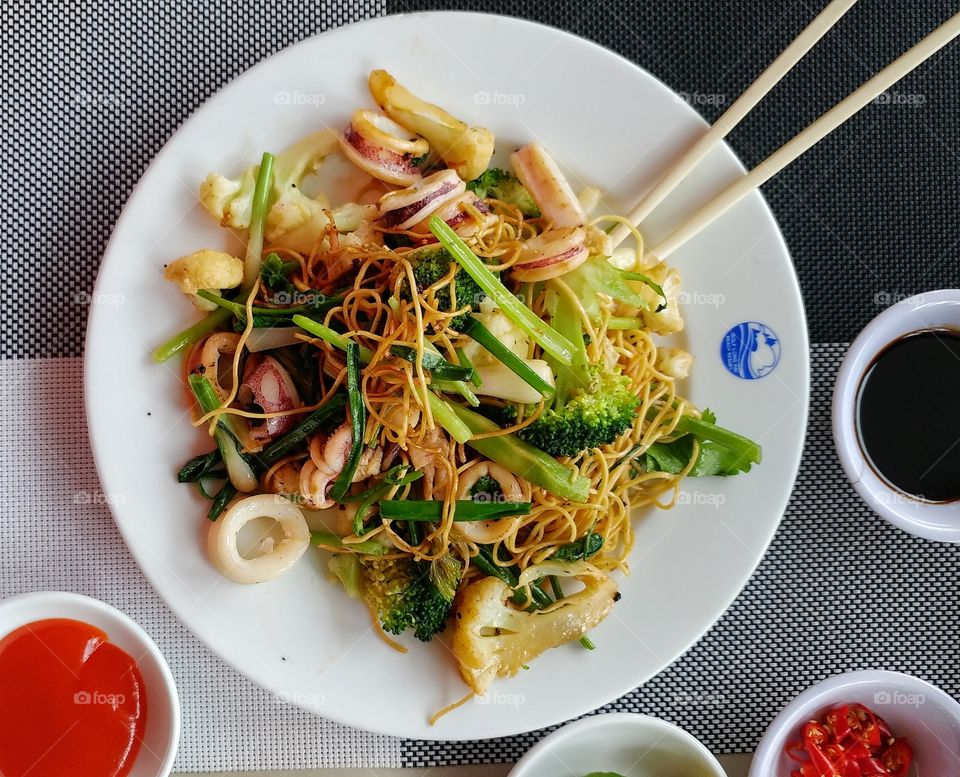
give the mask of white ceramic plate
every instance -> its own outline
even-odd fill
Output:
[[[97,465],[118,525],[145,574],[185,624],[223,658],[261,686],[324,716],[370,730],[411,737],[465,739],[510,735],[563,721],[600,706],[654,676],[693,644],[727,608],[751,575],[777,527],[798,469],[808,403],[808,346],[802,304],[792,264],[776,224],[760,195],[751,196],[672,258],[686,276],[685,342],[698,360],[687,392],[698,405],[715,409],[722,423],[763,442],[764,463],[747,476],[690,483],[677,510],[640,515],[632,570],[614,614],[592,635],[599,648],[590,654],[574,643],[541,658],[514,680],[499,683],[490,698],[470,704],[430,728],[426,718],[466,691],[443,645],[415,646],[405,657],[386,648],[370,628],[366,612],[326,581],[320,554],[311,554],[289,575],[271,584],[245,588],[226,581],[208,564],[203,547],[206,508],[193,489],[174,482],[179,465],[209,444],[188,424],[179,364],[153,364],[149,351],[196,316],[184,298],[161,278],[164,262],[202,247],[224,244],[225,237],[196,203],[197,184],[212,170],[233,173],[323,125],[341,128],[356,107],[373,105],[364,85],[368,71],[379,66],[454,113],[495,130],[501,155],[536,137],[563,163],[573,181],[604,187],[608,207],[625,210],[705,127],[692,108],[655,78],[607,50],[557,30],[512,19],[482,15],[433,13],[380,19],[318,36],[270,58],[230,84],[187,121],[152,163],[123,211],[103,261],[88,331],[86,362],[87,410]],[[646,225],[653,239],[744,171],[732,153],[723,147],[712,154]],[[743,322],[760,322],[777,335],[744,361],[741,335],[753,339],[758,327],[724,335]],[[727,371],[725,359],[738,370],[766,375],[749,381]]]

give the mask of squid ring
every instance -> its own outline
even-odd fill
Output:
[[[441,206],[435,214],[462,237],[466,238],[474,235],[481,230],[496,221],[496,217],[485,202],[470,191],[466,191],[462,196]],[[427,235],[431,234],[425,219],[413,226],[411,231]],[[472,215],[465,209],[464,205],[469,205],[476,209],[482,216],[482,222],[478,223]]]
[[[310,532],[300,508],[280,495],[264,494],[244,498],[236,502],[210,527],[207,544],[208,554],[213,565],[226,577],[234,582],[246,584],[265,582],[280,576],[289,570],[306,551],[310,543]],[[283,534],[283,538],[269,547],[260,555],[249,559],[242,556],[238,548],[238,534],[249,521],[265,516],[275,520]]]
[[[517,280],[523,282],[536,282],[558,277],[577,268],[587,260],[589,252],[585,245],[585,231],[579,227],[571,230],[551,230],[524,241],[520,258],[512,267],[512,276]]]
[[[466,190],[466,185],[453,170],[447,169],[433,174],[416,182],[406,189],[389,192],[381,197],[379,203],[380,215],[377,223],[388,228],[408,229],[453,200],[460,197]]]
[[[523,494],[517,478],[502,466],[489,461],[481,461],[473,464],[461,473],[458,479],[457,500],[471,500],[470,490],[482,477],[487,476],[496,481],[500,487],[505,501],[516,502],[523,502]],[[479,544],[489,544],[500,540],[512,533],[520,520],[520,515],[514,517],[483,521],[458,522],[454,524],[457,532],[466,540]]]
[[[340,138],[341,148],[346,157],[358,167],[379,180],[398,185],[409,185],[422,176],[416,161],[430,152],[427,141],[401,127],[385,116],[369,110],[359,110],[354,113],[350,123]]]

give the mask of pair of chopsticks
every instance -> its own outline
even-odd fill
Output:
[[[957,14],[899,57],[830,109],[741,178],[721,193],[648,251],[652,256],[663,259],[705,228],[742,198],[754,191],[957,37],[960,33],[960,14]],[[628,222],[639,226],[649,215],[693,170],[714,146],[719,143],[836,23],[858,0],[833,0],[826,7],[721,116],[715,123],[650,190],[627,217]],[[621,224],[610,233],[614,248],[630,234],[630,228]]]

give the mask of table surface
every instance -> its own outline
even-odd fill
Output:
[[[575,2],[531,0],[343,0],[289,4],[241,0],[215,12],[202,0],[188,0],[144,14],[133,0],[110,0],[67,16],[50,0],[8,14],[9,37],[29,45],[0,48],[0,118],[7,150],[0,169],[30,184],[0,186],[0,238],[10,258],[0,279],[0,481],[10,498],[0,502],[0,547],[19,550],[0,556],[0,596],[44,589],[76,590],[105,600],[128,612],[152,634],[173,666],[185,710],[178,772],[283,768],[409,766],[423,774],[428,766],[516,760],[544,731],[505,740],[469,743],[406,742],[350,730],[278,703],[231,670],[187,632],[144,581],[112,523],[90,456],[83,416],[80,357],[90,293],[105,243],[129,193],[163,143],[206,98],[262,58],[311,34],[370,16],[432,7],[469,8],[532,18],[594,39],[651,71],[713,121],[827,0],[676,0]],[[687,728],[718,754],[750,751],[781,705],[827,675],[859,668],[908,670],[960,696],[960,547],[924,542],[894,530],[863,505],[843,478],[832,448],[828,413],[833,377],[847,344],[870,319],[894,301],[927,289],[960,287],[960,89],[960,47],[954,44],[771,181],[763,190],[794,257],[809,319],[813,379],[810,424],[799,480],[780,530],[752,580],[724,617],[696,646],[658,677],[604,709],[652,713]],[[862,0],[728,139],[749,168],[956,10],[955,0]],[[450,770],[452,774],[503,775],[505,765]],[[735,758],[729,774],[745,774],[744,758]]]
[[[513,764],[494,764],[489,765],[418,769],[328,769],[285,771],[233,772],[183,774],[182,777],[408,777],[415,774],[419,777],[506,777]],[[750,755],[732,755],[718,757],[729,777],[747,777],[750,761]]]

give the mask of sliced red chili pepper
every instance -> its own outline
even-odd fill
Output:
[[[872,757],[874,753],[872,749],[867,746],[864,742],[859,741],[852,744],[845,749],[849,759],[859,761]]]
[[[904,738],[899,738],[882,754],[882,762],[888,773],[894,777],[905,777],[911,765],[913,758],[913,753],[912,748]]]
[[[863,777],[864,774],[859,763],[854,760],[848,759],[842,769],[841,774],[845,777]]]
[[[852,704],[847,706],[847,714],[848,734],[852,740],[865,742],[872,747],[878,747],[881,740],[877,716],[862,704]],[[844,737],[838,737],[838,741],[844,742]]]
[[[850,705],[844,705],[826,713],[825,721],[832,730],[835,741],[842,743],[851,731],[855,718]]]
[[[870,757],[859,762],[864,777],[887,777],[888,772],[878,758]]]
[[[809,748],[811,744],[819,747],[830,742],[832,738],[828,729],[823,725],[816,721],[809,721],[803,726],[802,737],[805,747]]]
[[[837,769],[832,758],[828,757],[818,745],[808,740],[807,747],[807,751],[810,758],[810,763],[814,768],[814,774],[818,777],[842,777],[841,773]]]
[[[813,720],[804,725],[801,740],[789,743],[785,748],[786,755],[803,766],[791,773],[791,777],[906,777],[912,762],[912,748],[905,740],[893,738],[886,722],[862,704],[847,704],[828,711],[821,722]]]
[[[846,751],[841,745],[831,742],[821,748],[823,753],[837,766],[840,767],[846,759]]]

